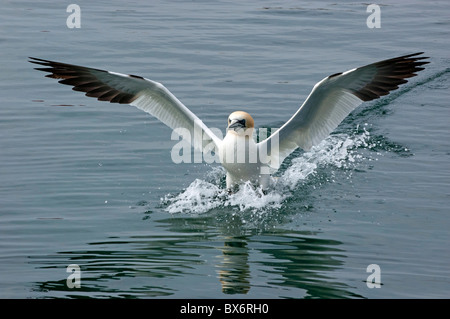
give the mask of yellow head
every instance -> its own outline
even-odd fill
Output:
[[[228,124],[227,131],[230,132],[240,135],[252,135],[253,133],[254,125],[254,121],[252,117],[248,113],[241,111],[236,111],[232,113],[231,113],[229,117],[228,118]]]

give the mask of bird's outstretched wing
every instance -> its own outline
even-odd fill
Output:
[[[85,92],[87,96],[96,98],[101,101],[108,101],[112,103],[130,104],[152,115],[171,128],[175,130],[181,128],[188,129],[191,136],[191,143],[198,151],[203,151],[204,147],[213,142],[217,149],[221,141],[204,123],[181,102],[165,87],[160,83],[135,75],[129,75],[91,68],[46,60],[31,57],[29,62],[44,66],[35,69],[42,71],[51,73],[45,76],[47,77],[59,79],[59,83],[73,86],[73,90]]]
[[[418,71],[423,70],[420,66],[430,62],[422,61],[428,57],[419,57],[423,52],[381,61],[341,73],[331,75],[316,84],[306,100],[296,113],[278,130],[273,133],[269,138],[259,143],[259,147],[264,147],[267,151],[272,168],[277,169],[288,155],[299,147],[303,149],[308,150],[325,138],[342,122],[347,115],[363,102],[373,100],[388,94],[402,84],[407,82],[406,78],[414,77]]]

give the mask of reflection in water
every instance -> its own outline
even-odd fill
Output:
[[[251,294],[251,287],[258,286],[277,286],[287,288],[291,287],[301,291],[298,295],[289,297],[320,298],[359,298],[363,297],[352,292],[350,287],[339,280],[339,271],[343,266],[346,252],[338,247],[343,244],[339,241],[320,238],[320,233],[305,232],[279,229],[270,227],[272,222],[279,224],[282,218],[278,216],[265,219],[264,225],[245,227],[247,216],[232,214],[215,213],[211,215],[192,218],[183,216],[162,220],[171,232],[193,231],[193,225],[206,225],[219,234],[212,234],[216,243],[219,237],[224,244],[215,247],[222,252],[217,263],[219,280],[222,286],[222,293],[229,295],[234,294]],[[261,279],[252,274],[251,268],[266,274],[264,283]],[[202,227],[199,231],[206,230]]]
[[[344,253],[337,247],[341,242],[315,238],[305,234],[294,234],[291,232],[268,236],[253,236],[247,243],[247,238],[236,238],[230,237],[226,238],[222,252],[222,260],[219,264],[219,279],[222,285],[222,291],[226,294],[247,294],[252,285],[261,285],[256,277],[252,283],[249,261],[249,246],[266,246],[266,248],[252,249],[251,255],[257,257],[253,263],[261,266],[252,268],[260,268],[269,275],[269,280],[262,285],[271,286],[290,287],[303,290],[305,294],[296,297],[313,298],[357,298],[362,297],[349,291],[350,287],[338,281],[333,273],[343,265]]]
[[[305,232],[279,231],[278,234],[274,234],[269,237],[258,239],[259,243],[268,243],[269,247],[260,249],[260,252],[271,256],[273,261],[260,261],[270,270],[265,270],[268,272],[281,275],[283,279],[271,282],[272,284],[287,287],[294,287],[299,288],[305,291],[304,298],[361,298],[362,296],[355,294],[350,291],[350,287],[340,281],[338,277],[339,269],[343,267],[344,251],[337,247],[343,243],[338,241],[326,239],[317,238],[317,234],[313,234]]]
[[[172,295],[177,292],[165,283],[168,279],[188,274],[193,265],[202,264],[198,254],[191,253],[188,245],[184,245],[182,250],[178,245],[183,243],[196,241],[196,235],[191,236],[164,236],[156,235],[142,236],[133,236],[125,238],[110,238],[102,242],[96,242],[88,244],[93,249],[69,252],[64,251],[52,256],[30,257],[33,264],[39,264],[40,268],[57,269],[64,269],[57,272],[63,275],[68,264],[76,264],[80,266],[82,274],[81,289],[69,289],[66,284],[66,280],[49,281],[37,283],[35,290],[57,294],[75,298],[88,296],[93,297],[119,297],[130,298],[163,297]]]
[[[222,292],[226,294],[246,294],[250,289],[250,268],[248,258],[249,256],[247,244],[246,240],[232,237],[225,238],[224,247],[222,248],[223,258],[222,262],[218,265],[219,271],[219,279],[222,285]]]
[[[259,296],[256,287],[270,289],[278,286],[281,294],[272,298],[288,297],[293,298],[357,298],[361,297],[351,292],[351,287],[339,281],[339,269],[343,267],[344,251],[338,247],[343,243],[337,241],[319,238],[320,234],[316,233],[277,229],[269,231],[245,227],[239,215],[222,213],[195,217],[185,216],[173,217],[157,221],[157,228],[164,228],[163,232],[158,231],[158,235],[152,235],[108,238],[107,240],[88,244],[92,249],[69,252],[60,252],[52,256],[30,257],[32,263],[37,264],[39,268],[59,269],[61,274],[69,264],[78,264],[82,270],[82,287],[76,290],[67,288],[65,278],[56,280],[36,283],[35,290],[48,293],[48,296],[67,297],[123,297],[127,298],[170,297],[195,298],[199,296],[192,293],[192,287],[199,286],[198,278],[204,278],[205,269],[210,272],[216,268],[216,278],[219,289],[215,291],[209,286],[206,296],[213,298],[219,298],[228,295],[240,295]]]

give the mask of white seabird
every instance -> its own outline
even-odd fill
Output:
[[[226,137],[222,140],[166,88],[160,83],[135,75],[129,75],[30,57],[30,62],[44,66],[35,69],[51,73],[45,77],[60,79],[59,83],[73,86],[73,90],[85,92],[87,96],[114,103],[130,104],[152,115],[174,130],[181,128],[187,129],[192,135],[191,146],[202,152],[212,145],[219,155],[220,161],[227,171],[226,182],[228,191],[247,181],[266,189],[269,185],[270,171],[277,170],[285,158],[297,148],[308,150],[325,138],[342,122],[347,115],[363,102],[373,100],[385,95],[407,82],[406,78],[414,77],[417,72],[424,69],[420,66],[427,63],[421,52],[385,60],[326,77],[315,85],[306,100],[289,120],[265,140],[256,143],[253,138],[254,120],[248,113],[241,111],[234,112],[229,116]]]

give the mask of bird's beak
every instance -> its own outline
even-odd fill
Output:
[[[240,128],[245,129],[245,120],[232,120],[229,126],[228,125],[228,129],[232,129],[235,130]]]

